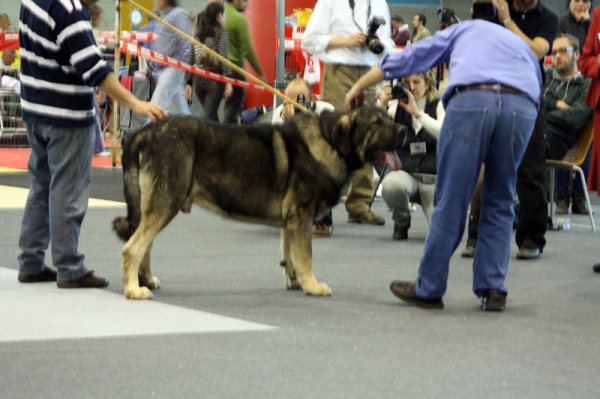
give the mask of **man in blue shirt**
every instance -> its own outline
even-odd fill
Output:
[[[450,257],[460,243],[465,226],[467,209],[482,163],[486,164],[478,247],[473,264],[474,279],[473,290],[478,297],[482,297],[482,308],[486,310],[504,310],[507,292],[504,282],[508,268],[513,215],[512,203],[516,184],[516,172],[534,127],[540,97],[541,77],[537,58],[527,44],[518,36],[497,24],[480,20],[474,20],[456,24],[399,52],[386,55],[380,63],[358,81],[348,93],[346,99],[346,107],[354,105],[364,89],[384,79],[388,80],[421,72],[449,60],[449,82],[442,99],[447,111],[437,146],[437,178],[434,210],[416,283],[405,281],[393,281],[391,291],[402,300],[427,308],[444,308],[442,298],[446,290]]]

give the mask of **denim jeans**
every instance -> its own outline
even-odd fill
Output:
[[[482,163],[486,164],[481,206],[481,215],[478,246],[473,265],[473,290],[477,296],[482,296],[489,289],[499,290],[506,293],[504,282],[508,268],[513,218],[513,199],[516,183],[516,173],[535,124],[537,112],[535,105],[525,97],[514,94],[483,90],[473,90],[455,94],[450,100],[438,141],[437,154],[437,180],[435,190],[434,209],[416,284],[416,295],[425,298],[440,298],[446,293],[450,258],[460,242],[464,231],[468,206]]]
[[[192,115],[185,96],[184,77],[184,71],[170,67],[166,67],[155,77],[157,81],[156,86],[150,102],[161,106],[172,115]]]
[[[92,156],[94,144],[94,126],[78,128],[63,128],[47,125],[27,123],[26,127],[31,150],[28,167],[31,186],[27,200],[21,227],[19,243],[22,252],[18,257],[20,274],[31,275],[41,272],[46,267],[45,252],[51,243],[53,265],[58,269],[58,280],[75,280],[88,272],[84,262],[84,255],[77,252],[81,225],[87,210],[90,190]]]

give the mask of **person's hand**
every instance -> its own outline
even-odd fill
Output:
[[[354,108],[363,104],[366,97],[366,90],[358,88],[355,84],[348,92],[345,99],[345,105],[348,111]]]
[[[556,109],[563,110],[568,110],[570,107],[570,105],[565,102],[561,100],[558,100],[556,104]]]
[[[150,118],[152,122],[156,122],[158,119],[162,119],[166,115],[163,108],[155,104],[148,102],[137,100],[131,108],[135,113],[141,115],[146,116]]]
[[[382,86],[382,87],[380,95],[380,104],[382,108],[386,108],[388,104],[388,103],[392,98],[392,87],[390,82],[389,81],[385,81]]]
[[[598,64],[600,65],[600,55],[599,53],[597,60],[598,60]]]
[[[492,2],[495,6],[497,10],[498,21],[502,24],[508,18],[510,18],[509,6],[506,0],[492,0]]]
[[[224,96],[226,99],[230,97],[231,96],[233,92],[233,88],[231,83],[227,83],[225,87]]]
[[[285,103],[283,104],[282,117],[283,121],[287,121],[288,120],[295,115],[295,108],[293,104],[289,103]]]
[[[577,22],[581,22],[588,21],[590,18],[589,12],[588,10],[577,13],[575,16],[574,16]]]
[[[192,86],[190,85],[186,85],[185,90],[185,98],[189,101],[193,100],[192,99]]]
[[[347,47],[362,47],[366,45],[366,37],[367,37],[366,33],[362,32],[357,32],[346,38],[346,43]]]
[[[399,101],[399,105],[412,115],[414,116],[418,116],[419,114],[419,110],[416,103],[414,96],[411,91],[405,88],[403,88],[404,91],[407,96],[407,102]]]

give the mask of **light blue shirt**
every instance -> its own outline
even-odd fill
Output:
[[[403,49],[385,56],[379,64],[387,80],[423,72],[430,68],[440,65],[449,60],[449,82],[442,97],[445,108],[456,87],[480,84],[499,84],[509,86],[522,92],[539,107],[541,86],[541,73],[539,63],[535,55],[523,39],[500,25],[480,20],[461,22]]]
[[[158,38],[152,45],[153,50],[161,54],[186,63],[191,44],[176,33],[161,24],[157,24],[156,31]],[[191,34],[191,22],[189,14],[181,8],[177,7],[172,7],[162,12],[161,16],[164,20],[178,29],[187,34]],[[158,72],[166,67],[163,65],[153,63],[152,67],[153,71]]]

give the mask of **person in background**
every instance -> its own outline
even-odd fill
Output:
[[[411,36],[410,30],[408,25],[404,23],[403,18],[399,15],[395,15],[391,18],[392,32],[392,38],[397,46],[406,46],[410,42]]]
[[[559,33],[552,45],[552,56],[553,68],[547,70],[543,93],[546,106],[546,118],[548,130],[548,159],[562,160],[569,149],[574,145],[579,133],[591,117],[593,112],[585,100],[591,81],[580,73],[577,66],[580,55],[579,43],[576,37],[568,34]],[[556,214],[567,214],[572,196],[572,213],[588,214],[589,210],[584,195],[584,188],[580,179],[574,180],[572,193],[568,192],[569,172],[565,175],[555,176],[556,183],[555,188]]]
[[[150,102],[162,107],[173,115],[187,115],[191,114],[184,91],[184,73],[181,69],[152,62],[150,64],[156,80],[156,86]],[[153,50],[161,54],[183,62],[187,61],[191,45],[188,41],[162,24],[158,24],[156,31],[158,38],[153,44]],[[160,12],[161,18],[181,31],[187,33],[191,33],[191,25],[189,15],[186,11],[177,6],[176,0],[155,0],[156,7]]]
[[[192,101],[192,91],[195,93],[204,110],[204,114],[207,119],[219,122],[218,113],[219,106],[222,98],[231,96],[232,90],[232,83],[225,84],[186,72],[185,77],[186,84],[185,95],[188,101]],[[208,4],[203,13],[198,30],[195,36],[196,40],[219,53],[222,57],[227,58],[229,51],[229,34],[224,30],[225,16],[223,3],[213,2]],[[232,71],[229,65],[220,62],[198,46],[193,46],[188,57],[188,63],[200,68],[226,76],[232,76]]]
[[[309,83],[305,80],[298,76],[297,76],[288,83],[285,90],[285,95],[290,98],[298,102],[304,102],[309,112],[313,112],[317,115],[326,110],[332,111],[336,109],[329,103],[322,101],[313,101]],[[277,124],[285,122],[295,115],[296,109],[293,104],[285,101],[273,111],[272,124]]]
[[[15,79],[19,79],[19,75],[18,68],[13,66],[17,58],[17,54],[14,49],[6,48],[2,53],[1,61],[2,67],[0,70],[0,75],[5,76],[9,76]]]
[[[344,98],[347,92],[358,79],[369,71],[371,67],[377,63],[378,56],[394,49],[395,45],[391,38],[389,9],[385,0],[356,0],[351,3],[335,0],[319,0],[305,30],[302,40],[302,48],[317,56],[324,64],[321,99],[331,104],[337,109],[344,109]],[[370,205],[373,194],[373,166],[368,164],[353,175],[345,204],[349,223],[376,225],[385,225],[385,218],[370,211]],[[376,33],[382,46],[380,54],[375,54],[366,44],[368,28],[376,16],[381,17],[385,23],[379,26]],[[322,217],[315,227],[314,234],[327,236],[333,233],[333,221],[331,212]],[[366,103],[374,105],[376,98],[376,90],[373,86],[367,91]]]
[[[158,23],[150,14],[147,14],[147,17],[148,23],[139,28],[139,32],[153,33],[156,32]],[[153,50],[153,42],[140,42],[140,45],[147,48],[151,50]],[[158,10],[153,10],[152,13],[158,16],[160,15],[160,11]]]
[[[600,144],[600,109],[600,40],[598,40],[600,33],[600,7],[596,7],[593,12],[588,33],[585,44],[583,48],[579,63],[579,67],[582,74],[592,79],[586,98],[586,102],[591,106],[594,112],[594,144],[592,148],[591,164],[589,171],[588,190],[600,192]],[[600,263],[593,265],[593,271],[600,274]]]
[[[0,33],[15,33],[17,32],[17,28],[13,26],[7,14],[6,13],[2,13],[1,15],[0,13]]]
[[[84,255],[78,252],[79,235],[88,204],[90,190],[91,166],[94,141],[94,87],[98,86],[115,100],[154,121],[164,116],[164,110],[159,106],[138,100],[116,80],[109,65],[101,57],[93,36],[88,9],[98,0],[81,0],[85,7],[69,7],[73,3],[56,0],[29,0],[21,4],[21,30],[20,34],[22,83],[21,90],[22,119],[26,122],[27,135],[31,150],[28,165],[30,188],[24,211],[19,239],[20,246],[18,281],[24,283],[56,281],[59,288],[98,288],[107,286],[109,281],[96,275],[84,264]],[[47,266],[45,253],[50,245],[52,250],[52,259],[55,270]]]
[[[567,6],[569,10],[568,14],[564,16],[560,19],[559,29],[559,33],[566,33],[575,36],[582,47],[585,43],[590,23],[590,12],[592,5],[592,0],[567,0],[568,2]]]
[[[418,14],[414,16],[412,21],[413,31],[411,39],[411,43],[413,44],[424,38],[431,36],[431,32],[425,27],[427,20],[426,16],[423,14]]]
[[[446,114],[437,145],[437,177],[434,209],[416,282],[396,280],[389,285],[392,293],[402,300],[424,308],[439,309],[444,307],[443,297],[447,288],[450,258],[460,243],[465,225],[468,205],[483,163],[486,162],[478,249],[473,264],[473,291],[481,300],[481,308],[486,311],[501,311],[505,309],[507,292],[504,282],[508,271],[513,214],[512,202],[515,190],[517,169],[534,128],[541,92],[541,72],[537,57],[524,40],[496,23],[477,19],[460,23],[439,31],[433,37],[387,55],[352,87],[346,97],[346,107],[350,108],[363,93],[364,89],[383,80],[421,72],[449,60],[449,82],[442,99],[445,106]]]
[[[110,152],[106,150],[103,136],[102,135],[102,130],[100,126],[100,122],[98,119],[100,115],[100,108],[98,104],[97,88],[94,97],[94,104],[95,106],[97,119],[95,125],[95,133],[94,155],[105,156],[111,156]],[[101,53],[106,47],[98,42],[100,34],[97,28],[102,22],[103,9],[96,4],[90,6],[89,10],[92,28],[92,32],[96,41],[96,46],[100,49]]]
[[[384,83],[381,94],[381,107],[388,107],[388,114],[398,123],[407,127],[407,143],[396,151],[402,163],[402,170],[393,171],[385,175],[382,182],[382,193],[384,201],[393,212],[392,216],[394,223],[393,238],[397,240],[408,240],[408,230],[411,225],[411,213],[409,207],[409,202],[420,203],[430,224],[433,209],[436,175],[436,153],[437,143],[445,113],[436,85],[434,73],[430,70],[428,71],[403,78],[403,82],[409,85],[410,91],[405,89],[406,102],[402,100],[395,100],[391,102],[392,88],[389,82]]]
[[[252,38],[250,33],[248,20],[242,13],[247,6],[248,0],[228,0],[225,4],[226,19],[224,27],[229,35],[229,60],[242,69],[244,68],[244,62],[246,58],[260,79],[266,81],[262,67],[254,48]],[[231,95],[225,100],[224,111],[224,123],[237,124],[244,106],[245,96],[246,89],[239,87],[234,87]],[[245,76],[236,71],[232,71],[232,78],[244,81],[246,80]]]

